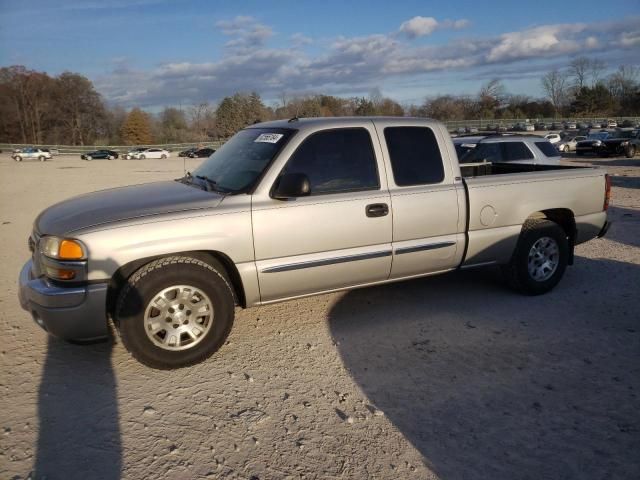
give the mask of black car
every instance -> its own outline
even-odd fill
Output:
[[[81,158],[88,161],[96,159],[105,159],[110,160],[117,159],[119,156],[118,152],[110,150],[97,150],[95,151],[81,154]]]
[[[178,156],[181,157],[189,157],[191,153],[192,153],[198,150],[198,148],[194,147],[183,151],[179,152]]]
[[[586,140],[577,143],[576,148],[576,155],[581,156],[587,154],[595,154],[600,156],[619,155],[624,155],[628,158],[632,158],[640,149],[640,130],[620,130],[614,133],[606,132],[598,132],[590,134]]]
[[[189,154],[188,153],[189,158],[204,158],[208,157],[216,151],[215,149],[210,148],[206,147],[206,148],[199,149],[194,151]]]

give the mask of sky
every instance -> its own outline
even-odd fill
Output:
[[[55,76],[64,71],[78,72],[90,78],[109,104],[157,110],[165,106],[184,106],[205,101],[213,103],[238,91],[257,91],[271,105],[283,97],[321,93],[343,96],[364,96],[376,89],[402,103],[420,103],[427,97],[445,94],[476,94],[484,82],[499,77],[511,93],[542,97],[541,75],[554,68],[566,68],[573,58],[580,56],[604,59],[612,71],[621,64],[640,65],[640,0],[561,2],[557,1],[423,1],[333,0],[263,1],[74,0],[0,0],[0,66],[20,65]]]

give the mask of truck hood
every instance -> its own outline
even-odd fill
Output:
[[[53,205],[40,213],[35,222],[35,229],[39,234],[64,235],[79,230],[119,221],[155,215],[210,208],[214,208],[220,204],[223,196],[213,192],[207,192],[199,188],[174,181],[165,181],[104,190],[78,196]]]

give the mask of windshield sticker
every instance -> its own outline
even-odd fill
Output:
[[[263,133],[258,136],[254,141],[254,143],[270,143],[274,144],[278,142],[284,135],[283,134],[269,133]]]

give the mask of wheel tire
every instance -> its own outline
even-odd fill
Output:
[[[161,157],[161,159],[165,159],[168,157],[164,154],[162,154]]]
[[[116,306],[116,324],[120,332],[122,343],[132,356],[145,365],[152,368],[165,370],[185,367],[204,361],[219,349],[226,339],[233,325],[235,304],[233,291],[220,266],[215,267],[201,260],[183,256],[172,256],[153,261],[134,273],[120,292]],[[169,345],[165,348],[156,345],[147,333],[145,324],[147,311],[151,311],[153,301],[165,290],[175,286],[188,286],[202,292],[210,299],[212,316],[210,325],[195,344],[182,350],[171,350]],[[184,334],[178,334],[180,341]],[[169,335],[169,329],[164,335]]]
[[[91,161],[92,160],[92,156],[88,155],[87,154],[86,159],[87,161]]]
[[[110,155],[109,157],[108,155],[108,160],[114,160],[115,158],[114,156]]]
[[[22,161],[22,157],[20,156],[16,156],[15,159],[16,162],[20,162]]]
[[[568,145],[565,145],[563,148],[563,152],[565,153],[569,153],[570,151],[570,149]]]
[[[40,162],[44,162],[46,159],[47,158],[43,156],[39,156],[38,158]]]
[[[632,158],[635,156],[636,150],[636,146],[634,145],[630,145],[628,149],[626,150],[625,155],[626,158]]]
[[[540,295],[552,290],[558,283],[562,277],[567,266],[569,254],[569,245],[566,233],[558,224],[544,219],[527,220],[523,226],[515,251],[509,263],[503,267],[503,274],[510,287],[526,295]],[[553,239],[557,245],[557,257],[555,269],[549,277],[537,281],[532,275],[529,268],[530,260],[530,255],[538,241],[545,238]]]
[[[144,155],[140,155],[140,157],[138,158],[142,159],[146,159],[146,156]]]

